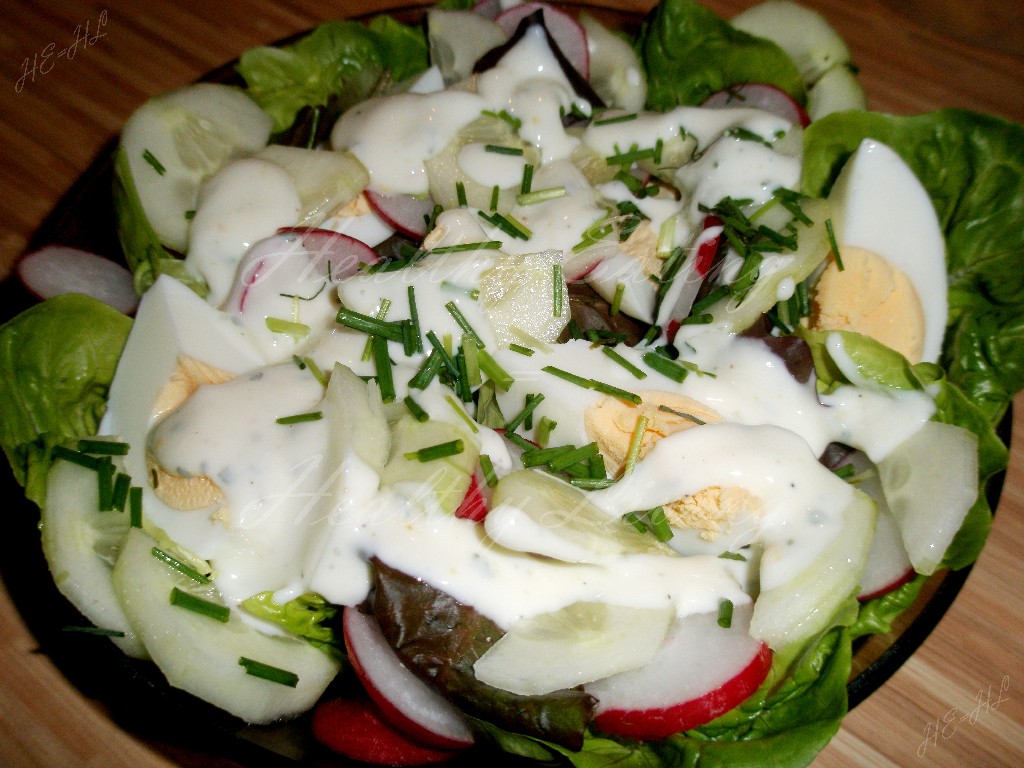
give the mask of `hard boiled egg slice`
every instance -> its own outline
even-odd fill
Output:
[[[902,352],[912,362],[939,360],[948,310],[945,244],[937,216],[928,193],[905,162],[890,147],[872,139],[865,139],[843,168],[829,196],[832,220],[843,263],[841,271],[834,262],[827,267],[818,283],[816,315],[811,322],[821,329],[844,329],[865,333]]]

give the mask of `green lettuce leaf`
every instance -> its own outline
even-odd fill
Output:
[[[306,593],[283,604],[275,602],[273,592],[262,592],[242,601],[241,606],[245,611],[257,617],[276,624],[294,636],[302,638],[332,656],[338,658],[342,656],[342,641],[336,634],[334,627],[334,620],[338,612],[338,606],[330,603],[321,596],[314,593]]]
[[[0,326],[0,441],[18,482],[24,485],[27,497],[42,507],[45,495],[45,478],[50,462],[50,451],[54,445],[95,434],[106,407],[107,393],[132,323],[130,318],[99,301],[79,294],[67,294],[52,298],[34,306]]]
[[[274,131],[279,132],[291,126],[300,110],[306,107],[326,106],[331,114],[366,99],[387,79],[396,81],[412,76],[428,66],[425,36],[421,31],[391,19],[376,19],[368,26],[355,21],[337,20],[326,22],[290,46],[278,47],[264,46],[251,49],[241,55],[237,69],[247,83],[249,95],[274,119]]]
[[[201,296],[205,297],[208,292],[205,282],[191,274],[185,269],[184,262],[163,246],[144,212],[131,172],[127,156],[123,147],[119,147],[115,153],[112,193],[117,233],[127,265],[132,272],[136,291],[141,295],[152,285],[161,274],[166,274],[189,286]]]
[[[776,85],[802,104],[806,101],[805,87],[799,72],[790,57],[774,43],[738,30],[708,9],[690,0],[665,0],[655,7],[644,23],[637,45],[637,50],[648,77],[648,106],[662,112],[676,106],[699,104],[714,92],[742,83],[758,82]]]
[[[921,115],[905,117],[865,112],[839,112],[813,123],[805,132],[803,191],[812,195],[826,195],[843,164],[864,138],[874,138],[892,147],[909,165],[931,196],[946,239],[950,310],[943,365],[950,377],[993,422],[998,421],[1017,392],[1024,388],[1024,230],[1020,223],[1024,218],[1024,126],[995,117],[958,110],[943,110]]]

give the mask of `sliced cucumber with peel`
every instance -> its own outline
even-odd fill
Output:
[[[41,536],[43,553],[59,590],[81,613],[99,629],[124,634],[110,637],[128,656],[146,658],[146,651],[130,624],[115,593],[112,581],[112,571],[129,531],[129,514],[123,511],[99,511],[98,475],[96,471],[67,461],[58,460],[52,465],[47,478],[47,494],[41,517]]]
[[[195,209],[197,192],[202,181],[231,158],[251,154],[266,145],[272,128],[272,120],[240,88],[214,83],[198,83],[152,98],[133,113],[123,128],[121,143],[127,157],[130,172],[146,216],[160,240],[167,247],[183,253],[188,247],[189,213]]]
[[[312,707],[341,667],[336,660],[302,640],[266,634],[240,617],[237,610],[232,610],[226,622],[169,602],[174,589],[218,605],[220,600],[213,586],[199,583],[154,556],[156,541],[140,529],[132,528],[113,572],[113,586],[131,624],[169,683],[250,723],[263,724],[296,716]],[[295,687],[249,673],[241,662],[244,658],[298,676]]]
[[[369,177],[364,166],[351,153],[310,149],[280,145],[269,145],[257,153],[256,157],[276,163],[286,169],[294,180],[300,201],[300,212],[297,227],[316,227],[337,209],[353,200],[368,185]]]

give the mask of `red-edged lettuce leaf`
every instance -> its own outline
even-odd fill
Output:
[[[473,664],[505,633],[496,624],[475,610],[428,584],[374,559],[375,585],[373,612],[387,640],[407,667],[442,693],[470,716],[487,721],[512,734],[522,734],[577,750],[582,746],[585,729],[593,717],[595,699],[580,690],[564,690],[537,696],[517,695],[483,684],[474,677]]]

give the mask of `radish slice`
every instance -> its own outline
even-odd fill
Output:
[[[384,637],[375,619],[353,607],[346,607],[343,612],[343,629],[345,642],[353,668],[371,698],[380,709],[382,716],[395,727],[422,744],[445,749],[457,749],[470,746],[474,741],[473,735],[459,710],[405,667]]]
[[[134,314],[139,300],[134,288],[132,275],[125,267],[103,257],[72,247],[57,245],[51,245],[24,256],[17,264],[16,271],[26,288],[39,298],[44,300],[60,294],[79,293],[92,297],[126,314]]]
[[[311,726],[315,739],[328,748],[348,758],[369,764],[393,766],[414,766],[440,763],[451,759],[453,753],[419,744],[389,725],[372,702],[365,700],[330,699],[321,703],[314,710]]]
[[[792,123],[805,127],[810,124],[810,118],[804,108],[787,93],[778,87],[763,83],[746,83],[732,86],[715,93],[706,99],[701,106],[708,108],[729,108],[746,107],[759,109],[770,112]]]
[[[326,229],[280,228],[277,234],[300,234],[303,248],[309,253],[315,263],[325,265],[330,262],[330,277],[334,282],[354,275],[363,264],[376,264],[379,260],[377,253],[362,241],[347,235]]]
[[[373,211],[389,225],[403,234],[417,240],[422,239],[427,232],[427,223],[430,219],[435,203],[430,197],[421,198],[410,195],[387,195],[366,189],[365,195]]]
[[[501,13],[502,9],[501,0],[480,0],[472,6],[471,10],[476,13],[486,18],[493,20]]]
[[[595,721],[597,727],[609,734],[636,739],[660,739],[704,724],[739,705],[761,685],[770,670],[772,655],[767,646],[750,637],[748,630],[752,607],[745,605],[734,608],[731,625],[727,628],[719,626],[717,613],[697,614],[677,620],[653,660],[643,667],[618,674],[586,685],[585,689],[598,699]]]
[[[539,2],[527,2],[512,7],[497,16],[496,21],[510,37],[514,33],[522,20],[537,10],[543,10],[544,22],[552,38],[571,65],[585,78],[589,78],[589,53],[586,34],[582,26],[572,17],[560,10]]]
[[[471,477],[470,485],[462,502],[454,515],[461,519],[465,519],[475,522],[482,522],[486,517],[490,507],[490,490],[486,483],[479,466]]]
[[[703,222],[703,229],[694,244],[689,255],[674,279],[659,308],[656,323],[666,329],[667,337],[670,343],[674,340],[675,334],[682,322],[689,314],[695,300],[713,264],[722,242],[723,223],[713,216],[706,216]]]

